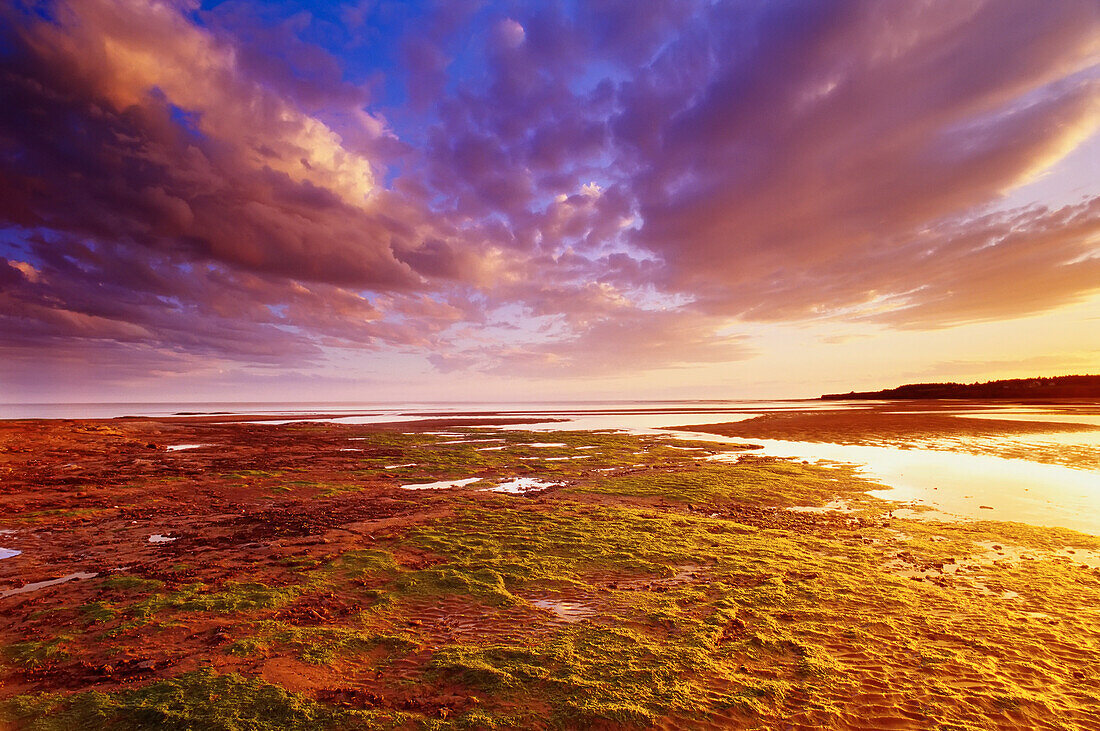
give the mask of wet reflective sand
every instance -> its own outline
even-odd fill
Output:
[[[1094,468],[994,456],[973,450],[1044,441],[1054,450],[1089,447],[1090,432],[958,418],[925,405],[883,404],[888,421],[907,416],[911,429],[877,433],[877,444],[662,430],[700,420],[698,410],[558,415],[573,420],[617,420],[617,431],[569,431],[570,421],[536,425],[515,414],[372,425],[140,420],[0,424],[12,444],[0,514],[0,546],[23,552],[0,562],[0,640],[7,661],[0,701],[16,696],[27,728],[89,702],[122,704],[139,692],[164,692],[204,713],[212,705],[234,709],[253,699],[224,695],[234,672],[250,680],[239,688],[314,709],[352,702],[396,728],[411,717],[423,726],[466,714],[536,708],[509,727],[540,728],[547,667],[559,692],[578,708],[599,692],[608,704],[583,716],[556,716],[551,728],[618,728],[619,698],[640,699],[658,728],[1005,728],[1005,707],[1018,727],[1088,727],[1100,698],[1088,680],[1100,661],[1095,628],[1100,591],[1100,537],[1000,520],[1058,525],[1099,513],[1088,504]],[[816,437],[882,422],[876,406],[859,405],[857,418],[837,408],[816,411]],[[749,429],[759,417],[787,411],[705,412],[724,429]],[[861,479],[855,470],[804,463],[818,458],[854,464],[892,490]],[[909,512],[874,497],[931,496]],[[162,444],[218,444],[217,448],[169,452]],[[675,697],[660,692],[661,677],[678,679]],[[968,510],[986,521],[943,520]],[[933,500],[943,513],[916,512]],[[752,707],[729,705],[742,692]]]
[[[405,419],[433,419],[446,415],[480,419],[487,430],[495,423],[553,418],[547,423],[524,423],[508,426],[542,433],[563,430],[609,430],[652,435],[668,429],[685,438],[759,444],[763,454],[803,460],[825,460],[857,465],[865,475],[885,485],[881,497],[911,502],[957,518],[1010,520],[1100,533],[1100,405],[1078,401],[1030,403],[951,400],[947,401],[749,401],[706,403],[540,405],[519,409],[466,408],[390,411],[324,419],[336,423],[381,425]],[[456,432],[434,432],[441,437],[453,437]],[[697,426],[700,416],[714,421]]]

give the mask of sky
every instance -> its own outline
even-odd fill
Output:
[[[0,5],[0,402],[211,401],[513,401],[559,399],[795,398],[906,383],[1100,372],[1100,4],[1092,0],[752,0],[333,2],[230,0],[11,0]]]

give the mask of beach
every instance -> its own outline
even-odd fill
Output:
[[[856,466],[771,456],[755,442],[816,433],[832,439],[911,439],[905,428],[882,429],[883,411],[773,410],[710,427],[726,436],[708,442],[695,414],[619,413],[618,418],[671,420],[672,432],[642,426],[600,431],[573,428],[576,420],[608,416],[605,407],[586,413],[485,413],[462,409],[409,418],[336,414],[175,416],[0,421],[3,442],[0,577],[3,718],[11,728],[45,729],[103,725],[120,728],[1095,728],[1100,660],[1100,538],[1088,532],[1016,521],[1003,510],[980,510],[981,521],[882,498],[891,492]],[[960,438],[958,420],[991,438],[1084,433],[1074,420],[1038,429],[1020,421],[934,414],[919,439]]]

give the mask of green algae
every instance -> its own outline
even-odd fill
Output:
[[[607,621],[587,621],[534,645],[525,637],[512,644],[446,646],[432,655],[431,670],[493,693],[552,698],[560,723],[599,720],[642,725],[671,710],[695,715],[717,707],[743,709],[761,708],[762,698],[778,696],[774,687],[764,694],[752,683],[732,684],[737,661],[723,647],[721,638],[741,606],[785,606],[799,586],[788,587],[779,577],[766,576],[757,584],[744,588],[713,581],[709,587],[658,588],[658,592],[610,591]],[[777,536],[729,523],[730,530],[717,535],[710,530],[719,522],[703,518],[668,517],[646,511],[564,506],[549,514],[527,510],[468,511],[445,523],[411,533],[408,539],[452,560],[414,576],[449,569],[453,575],[492,577],[481,582],[450,582],[432,588],[475,597],[490,604],[519,601],[514,593],[535,582],[586,587],[593,572],[611,569],[625,576],[673,577],[685,565],[707,564],[711,577],[759,578],[760,567],[797,563],[804,553]],[[804,669],[820,676],[831,670],[825,651],[808,647],[802,654]],[[740,550],[746,560],[728,562],[730,550]],[[418,585],[398,582],[395,588],[405,593]],[[728,689],[722,694],[710,689],[716,682]]]
[[[17,666],[28,669],[36,669],[68,659],[70,655],[69,643],[74,639],[71,635],[63,635],[52,639],[41,641],[27,641],[13,644],[3,648],[3,655],[5,660]]]
[[[410,532],[408,540],[448,559],[440,566],[468,572],[491,570],[513,597],[527,586],[553,584],[596,588],[590,579],[596,570],[665,577],[686,564],[706,567],[707,584],[652,593],[608,591],[603,613],[541,645],[519,637],[515,644],[449,646],[433,655],[432,669],[492,693],[532,698],[553,697],[558,718],[643,723],[654,714],[709,715],[725,708],[744,713],[810,713],[821,719],[836,718],[843,694],[854,692],[852,667],[840,658],[866,644],[882,648],[884,668],[897,663],[888,657],[912,657],[924,667],[950,665],[983,678],[993,694],[1007,692],[1000,665],[988,666],[987,658],[1007,652],[1019,639],[1014,615],[998,607],[999,597],[977,596],[896,577],[875,563],[880,549],[853,538],[845,541],[750,528],[725,521],[662,515],[640,510],[559,505],[552,511],[513,510],[465,511],[446,523]],[[639,656],[656,667],[688,668],[703,679],[666,694],[647,695],[629,683]],[[561,652],[585,632],[607,633],[625,625],[634,628],[628,644],[640,654],[597,655],[583,642]],[[738,671],[745,663],[786,668],[787,680],[761,686],[761,678]],[[1043,571],[1066,587],[1066,575],[1052,562],[1035,562],[1019,581],[1037,584]],[[486,598],[483,588],[450,583],[452,591]],[[966,640],[966,627],[982,626],[983,645]],[[1077,587],[1089,593],[1072,596],[1078,603],[1097,596],[1095,588]],[[1082,645],[1078,634],[1080,651],[1098,653],[1097,644]],[[599,648],[618,645],[602,633]],[[1019,702],[1036,707],[1048,702],[1025,698]],[[716,686],[728,689],[721,698],[709,689]],[[642,685],[664,687],[649,676]],[[925,712],[929,715],[950,718],[951,712]],[[621,692],[634,706],[618,704]],[[838,626],[853,631],[838,638]],[[944,697],[959,693],[939,688]],[[732,530],[713,532],[720,524]]]
[[[96,623],[108,622],[116,617],[118,613],[114,606],[104,601],[92,602],[81,607],[81,611],[91,620]]]
[[[276,609],[296,599],[303,592],[303,587],[295,585],[275,588],[259,582],[228,582],[224,583],[219,589],[211,591],[205,584],[197,583],[185,586],[170,594],[154,594],[127,607],[124,613],[136,619],[150,619],[168,610],[222,613],[237,613],[261,610]]]
[[[249,470],[241,470],[225,473],[223,476],[228,479],[245,479],[266,478],[279,477],[285,474],[286,470],[259,470],[251,469]]]
[[[18,697],[4,704],[1,717],[31,731],[71,731],[75,729],[110,729],[120,731],[136,731],[140,729],[163,729],[167,731],[309,731],[316,729],[373,729],[392,728],[402,721],[399,715],[386,720],[381,714],[333,708],[269,683],[232,674],[220,675],[208,670],[200,670],[131,690],[109,693],[91,691],[68,696],[45,694]]]
[[[965,542],[972,545],[980,541],[990,541],[1015,544],[1041,550],[1055,550],[1066,547],[1096,550],[1100,551],[1100,536],[1095,536],[1064,528],[1035,526],[1023,523],[995,521],[970,521],[950,523],[939,521],[905,521],[905,532],[924,537],[934,535]]]
[[[117,638],[153,622],[169,622],[181,612],[200,612],[222,614],[238,614],[279,609],[299,597],[308,588],[301,585],[275,587],[257,582],[226,582],[214,590],[202,583],[189,584],[171,592],[160,592],[164,582],[128,575],[113,575],[100,583],[100,589],[107,597],[84,605],[81,609],[83,615],[97,624],[108,625],[102,635],[109,638]]]
[[[113,513],[115,509],[107,508],[70,508],[66,509],[53,509],[32,511],[0,517],[0,523],[9,524],[17,524],[25,522],[36,523],[48,522],[52,519],[83,518],[101,517]]]
[[[565,480],[580,478],[590,469],[627,468],[636,464],[641,453],[647,460],[658,459],[665,463],[686,465],[694,462],[696,455],[686,451],[667,449],[669,440],[604,432],[569,431],[538,433],[501,430],[483,431],[455,430],[460,436],[444,438],[420,434],[398,435],[372,435],[370,444],[373,449],[385,444],[385,456],[367,455],[357,458],[362,475],[412,481],[431,477],[432,481],[464,478],[473,475],[506,473],[511,476],[541,475],[550,479]],[[729,450],[726,445],[676,440],[677,445],[697,447],[711,453]],[[492,442],[457,443],[472,439],[492,438]],[[565,445],[545,447],[533,446],[537,444]],[[385,468],[396,464],[403,465],[392,469]],[[489,450],[485,447],[504,447]]]
[[[433,655],[431,666],[436,672],[458,677],[474,687],[495,692],[528,688],[550,699],[560,712],[568,716],[597,717],[634,723],[653,721],[657,709],[686,703],[698,691],[683,679],[685,658],[655,645],[632,630],[585,625],[562,633],[550,641],[531,647],[512,645],[482,646],[459,645],[442,648]]]
[[[335,658],[361,654],[380,647],[395,651],[414,649],[417,645],[410,637],[391,634],[383,634],[363,629],[340,627],[298,627],[285,625],[270,632],[274,642],[293,649],[299,658],[305,662],[318,665],[329,665]]]
[[[297,626],[290,623],[273,620],[266,620],[252,624],[252,635],[235,641],[225,650],[228,654],[243,657],[264,657],[270,655],[278,648],[289,648],[304,662],[317,665],[327,665],[338,657],[356,655],[381,646],[394,646],[392,639],[362,628],[339,626]]]
[[[540,581],[554,581],[584,585],[589,574],[608,571],[640,575],[671,576],[679,566],[724,561],[725,553],[714,547],[736,541],[767,551],[772,540],[755,537],[757,529],[721,520],[619,508],[602,508],[562,504],[550,510],[516,509],[501,506],[488,510],[465,510],[444,521],[411,530],[405,541],[449,560],[439,565],[409,574],[402,579],[411,590],[417,588],[420,575],[428,586],[472,587],[476,593],[498,596],[500,588],[509,589]]]
[[[874,691],[882,707],[929,728],[982,728],[1019,718],[1057,718],[1068,729],[1099,703],[1100,615],[1100,579],[1080,567],[1050,560],[987,566],[973,572],[990,593],[967,589],[965,577],[937,583],[900,577],[886,564],[902,553],[918,564],[964,558],[990,540],[1039,548],[1092,547],[1097,538],[1012,524],[945,524],[911,520],[823,521],[817,531],[704,517],[708,507],[822,505],[838,495],[874,517],[886,506],[862,495],[873,486],[843,470],[759,458],[696,465],[695,458],[634,437],[548,434],[542,441],[601,446],[590,459],[542,465],[577,483],[536,501],[511,496],[455,493],[424,499],[447,508],[410,526],[374,532],[371,545],[316,558],[290,555],[278,564],[296,571],[291,587],[229,582],[173,589],[112,576],[101,601],[126,619],[133,605],[148,601],[148,614],[169,620],[187,612],[217,613],[235,638],[220,661],[234,663],[290,655],[311,664],[374,670],[385,688],[458,688],[481,699],[478,708],[450,717],[335,711],[304,696],[289,696],[317,713],[313,727],[408,723],[427,728],[564,727],[817,727],[852,724],[853,699]],[[508,450],[481,452],[483,472],[508,469],[518,455],[568,454],[568,448],[520,448],[524,435],[507,438]],[[486,634],[445,635],[439,622],[416,619],[425,607],[465,613]],[[309,619],[296,612],[334,590],[337,604],[350,598],[370,601],[361,611]],[[132,689],[104,696],[120,728],[174,727],[133,717]],[[579,621],[563,623],[530,602],[547,595],[582,602],[587,611]],[[463,445],[433,446],[423,437],[387,438],[381,442],[427,453],[445,449],[459,454]],[[89,701],[81,694],[39,706],[51,723]],[[453,454],[408,471],[419,479],[447,477],[429,471],[454,469]],[[640,472],[609,476],[590,469],[646,462]],[[231,728],[193,714],[181,728]],[[407,454],[364,459],[387,463],[418,458]],[[267,728],[249,724],[247,711],[232,721],[242,728]],[[14,717],[20,728],[38,728],[28,716]],[[177,686],[172,692],[185,699],[192,692]]]
[[[229,613],[276,609],[296,599],[304,589],[299,586],[274,587],[258,582],[226,582],[216,591],[204,591],[204,585],[198,584],[189,586],[167,599],[169,606],[186,611]]]
[[[391,552],[379,549],[358,549],[343,552],[330,563],[327,570],[337,573],[343,578],[359,578],[370,575],[391,575],[400,570]]]
[[[738,678],[735,660],[720,648],[719,637],[730,616],[717,611],[705,621],[683,621],[671,635],[648,627],[610,626],[588,621],[565,629],[543,642],[488,645],[449,645],[433,653],[431,671],[453,681],[457,679],[492,696],[510,698],[516,703],[530,705],[532,701],[548,701],[553,708],[552,723],[568,727],[604,722],[648,726],[672,712],[696,719],[715,709],[733,709],[752,714],[772,705],[786,693],[784,684],[760,683],[748,678]]]
[[[270,645],[270,643],[257,637],[249,637],[241,639],[235,641],[226,648],[226,653],[232,655],[239,657],[248,657],[267,656]]]
[[[394,587],[400,592],[407,595],[432,595],[457,594],[478,597],[493,605],[515,604],[517,600],[505,587],[504,576],[491,568],[463,566],[443,566],[402,574],[396,581]]]
[[[278,563],[292,571],[308,573],[322,565],[321,561],[315,557],[306,555],[290,555],[279,559]]]
[[[150,591],[155,590],[163,586],[163,582],[159,580],[145,578],[129,574],[122,574],[120,573],[111,575],[100,583],[101,588],[108,590],[133,591]]]
[[[743,457],[736,463],[705,463],[677,471],[604,476],[595,483],[573,488],[579,492],[635,497],[659,497],[670,501],[705,504],[713,507],[730,502],[783,507],[801,505],[820,506],[838,497],[867,506],[885,504],[865,495],[866,491],[882,487],[867,480],[856,477],[852,470],[838,467],[832,468],[751,457]]]

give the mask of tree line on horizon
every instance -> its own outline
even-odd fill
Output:
[[[956,382],[907,384],[894,388],[875,391],[825,394],[820,397],[825,400],[864,399],[946,399],[957,398],[980,399],[1031,398],[1100,398],[1100,375],[1068,375],[1064,376],[997,380],[965,384]]]

